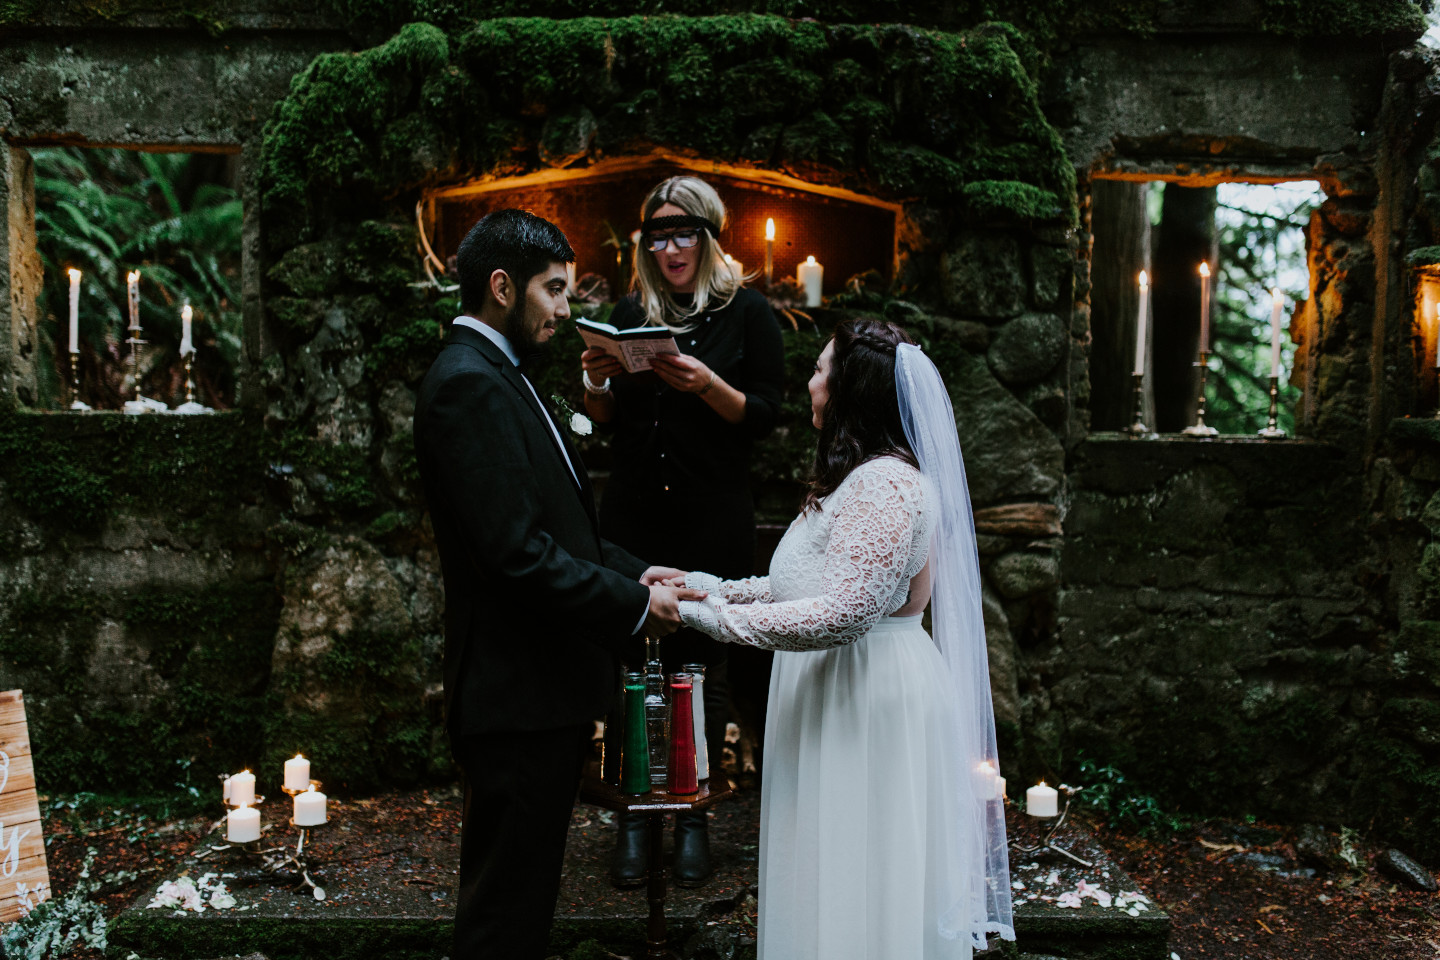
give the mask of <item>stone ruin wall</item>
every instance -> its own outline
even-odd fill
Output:
[[[1395,419],[1418,412],[1403,250],[1435,242],[1425,194],[1414,186],[1434,121],[1387,152],[1405,110],[1427,105],[1429,62],[1401,53],[1392,62],[1266,38],[1169,36],[1157,42],[1116,38],[1072,45],[1039,94],[1081,176],[1080,209],[1086,210],[1089,177],[1168,177],[1199,183],[1250,175],[1318,177],[1330,199],[1312,223],[1312,297],[1291,331],[1302,347],[1304,444],[1136,442],[1087,434],[1088,235],[1085,229],[967,226],[921,204],[906,211],[910,229],[947,236],[910,257],[923,291],[903,314],[945,352],[974,490],[995,698],[1010,773],[1025,777],[1073,773],[1077,752],[1117,765],[1177,808],[1239,810],[1356,823],[1384,801],[1420,798],[1435,763],[1440,563],[1427,549],[1440,509],[1427,507],[1440,484],[1440,434]],[[407,361],[376,382],[357,358],[373,341],[378,293],[347,277],[346,290],[306,287],[342,258],[355,233],[314,240],[288,260],[266,253],[259,220],[261,124],[307,62],[351,41],[314,23],[198,41],[159,30],[111,37],[98,30],[57,52],[48,37],[15,35],[0,60],[0,126],[12,144],[78,137],[91,143],[241,150],[247,223],[244,275],[247,358],[238,413],[215,418],[194,438],[189,423],[73,427],[12,412],[0,442],[11,455],[51,443],[59,473],[7,471],[0,495],[0,686],[26,686],[37,742],[78,744],[65,758],[80,769],[108,740],[93,718],[152,733],[148,760],[128,772],[155,781],[186,755],[253,749],[254,737],[226,740],[211,713],[234,704],[205,694],[239,676],[255,732],[275,757],[320,737],[358,783],[444,772],[437,699],[441,604],[437,564],[404,457],[414,386],[424,367]],[[115,447],[154,450],[168,429],[195,454],[248,464],[217,477],[211,497],[178,503],[128,475],[109,480],[117,505],[89,528],[35,503],[25,484],[82,483]],[[23,290],[36,268],[13,253],[25,249],[24,153],[4,153],[11,260],[1,361],[7,403],[24,405],[28,352]],[[325,450],[265,447],[266,419],[302,423]],[[346,478],[368,470],[388,511],[354,511]],[[277,316],[265,301],[307,299],[310,314]],[[409,256],[399,209],[386,221]],[[245,439],[237,452],[215,423]]]

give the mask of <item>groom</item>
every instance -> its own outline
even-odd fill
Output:
[[[519,368],[520,359],[545,343],[568,314],[566,265],[575,255],[558,227],[525,211],[497,210],[475,224],[456,254],[462,311],[418,393],[414,425],[418,463],[441,561],[446,595],[444,689],[447,729],[466,784],[454,950],[454,960],[544,957],[558,889],[570,814],[595,719],[605,713],[618,682],[612,645],[634,633],[669,634],[678,625],[678,602],[697,593],[659,583],[679,571],[649,566],[600,537],[589,479],[577,453]]]

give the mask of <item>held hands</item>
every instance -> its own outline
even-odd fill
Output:
[[[657,583],[649,585],[650,595],[650,606],[645,622],[645,630],[654,636],[663,636],[674,632],[681,624],[679,602],[689,600],[702,601],[708,596],[707,592],[680,587],[666,586]]]
[[[671,567],[651,566],[639,577],[639,582],[647,587],[659,584],[683,587],[687,572]]]
[[[706,393],[716,382],[716,374],[704,363],[689,355],[658,354],[651,358],[652,368],[663,382],[674,389],[684,392],[700,394]]]

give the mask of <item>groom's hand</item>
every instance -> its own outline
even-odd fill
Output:
[[[657,636],[663,636],[674,632],[681,624],[678,602],[688,600],[703,600],[708,596],[707,592],[681,587],[657,585],[649,585],[650,595],[650,605],[645,624],[646,631]]]
[[[682,582],[688,573],[677,568],[658,566],[650,566],[641,576],[639,582],[648,587],[656,585],[665,581],[678,580]]]

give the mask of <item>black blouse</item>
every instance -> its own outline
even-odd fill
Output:
[[[603,535],[651,563],[711,570],[725,576],[745,575],[751,566],[754,538],[754,512],[749,475],[751,444],[772,430],[779,414],[784,372],[783,347],[779,326],[765,297],[757,291],[743,287],[725,308],[701,314],[693,331],[675,336],[681,351],[702,361],[728,384],[746,395],[745,418],[738,424],[729,424],[698,395],[668,388],[652,373],[613,378],[616,411],[611,421],[613,466],[600,509]],[[609,321],[622,330],[645,322],[636,294],[618,302]]]

